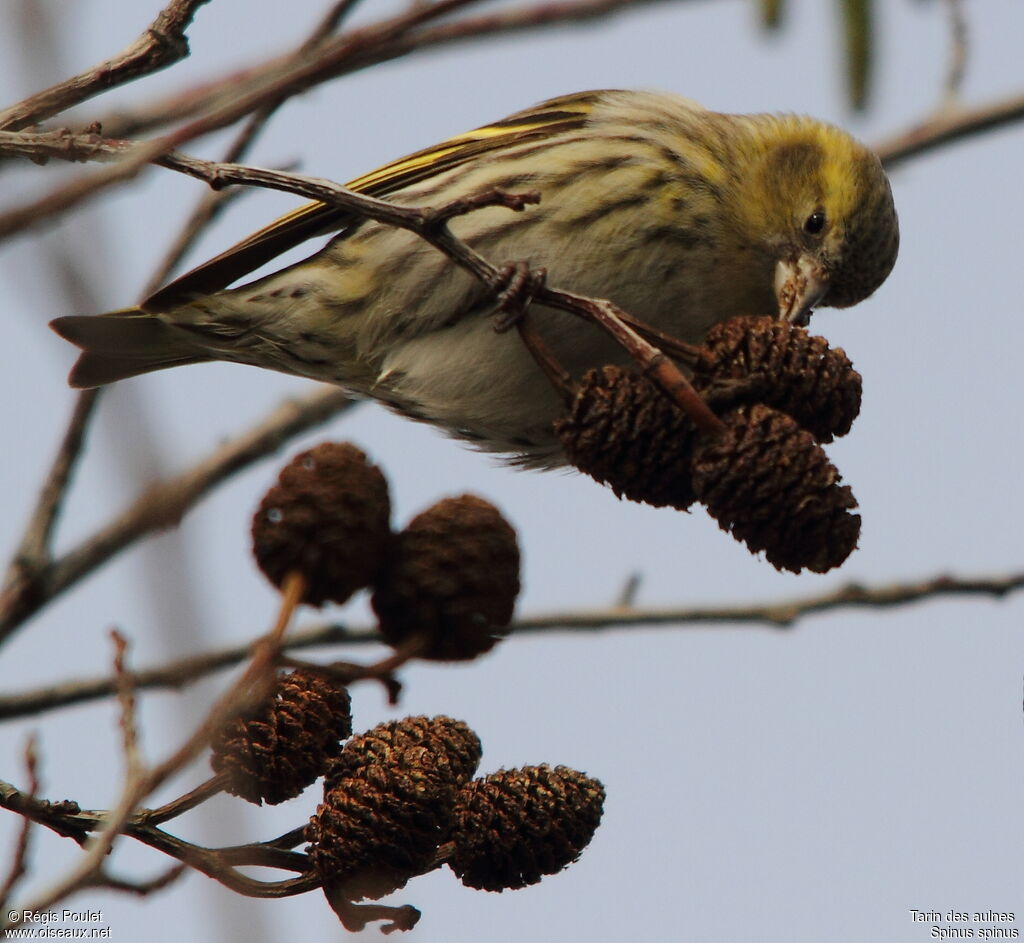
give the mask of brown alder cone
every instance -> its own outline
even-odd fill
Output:
[[[723,391],[726,381],[756,378],[761,381],[734,404],[761,402],[789,415],[824,443],[848,433],[861,408],[862,380],[842,349],[831,349],[824,338],[810,334],[805,328],[771,317],[735,317],[712,327],[705,338],[703,356],[695,368],[694,385],[700,392]]]
[[[452,824],[455,797],[460,787],[472,776],[480,757],[480,743],[476,735],[465,723],[442,717],[413,717],[380,725],[350,740],[325,783],[324,799],[307,826],[308,852],[329,897],[352,901],[364,898],[376,899],[404,886],[409,879],[429,869],[440,843],[446,840]]]
[[[461,786],[473,776],[482,756],[482,746],[475,732],[465,723],[443,715],[431,717],[420,715],[382,723],[365,732],[351,737],[331,765],[325,781],[325,791],[333,787],[339,779],[360,775],[368,775],[365,770],[377,768],[385,772],[401,764],[403,755],[411,751],[425,751],[427,758],[416,762],[425,769],[428,764],[442,780]]]
[[[601,369],[588,371],[581,382],[567,416],[556,421],[555,428],[569,462],[599,482],[610,486],[617,496],[659,507],[667,505],[684,511],[697,499],[692,488],[690,469],[697,430],[687,415],[664,396],[648,379],[620,366],[606,366]]]
[[[428,868],[439,844],[450,829],[451,810],[415,770],[395,770],[385,784],[355,777],[327,792],[305,831],[310,843],[308,853],[321,879],[325,893],[333,899],[356,901],[366,898],[377,899],[403,887],[410,879]]]
[[[378,467],[370,463],[363,452],[350,443],[325,443],[298,455],[281,471],[278,482],[266,493],[252,523],[253,553],[263,573],[279,588],[289,572],[298,571],[306,578],[307,588],[302,601],[318,606],[327,601],[341,603],[376,578],[391,544],[390,505],[387,482]]]
[[[271,697],[244,715],[231,720],[213,737],[211,763],[215,773],[227,775],[226,791],[256,804],[276,804],[298,795],[325,771],[330,761],[341,753],[341,742],[352,733],[350,699],[345,687],[319,673],[300,668],[279,677]]]
[[[432,660],[469,660],[489,650],[501,639],[510,622],[520,587],[519,572],[520,558],[515,531],[493,504],[469,494],[441,500],[414,518],[396,538],[394,555],[376,582],[371,600],[384,640],[397,647],[414,634],[428,638],[427,647],[416,656]]]
[[[721,528],[746,544],[753,554],[764,551],[767,559],[780,570],[825,572],[841,564],[856,547],[862,518],[851,512],[857,505],[849,486],[840,485],[841,477],[813,436],[785,414],[761,404],[741,407],[723,417],[728,431],[722,436],[702,438],[694,452],[693,481],[697,494]]]
[[[556,433],[571,464],[630,500],[685,510],[696,500],[691,477],[692,453],[699,433],[687,415],[667,399],[648,379],[628,369],[610,366],[588,372],[580,383],[567,415],[555,422]],[[735,317],[710,329],[692,383],[719,415],[738,406],[762,402],[788,414],[824,442],[848,432],[860,408],[862,381],[843,351],[830,349],[825,340],[787,322],[765,317]]]
[[[492,891],[521,888],[539,882],[543,876],[557,873],[576,860],[592,838],[602,818],[605,790],[600,782],[568,767],[541,766],[501,771],[470,782],[460,790],[456,801],[455,822],[451,835],[452,852],[447,863],[466,886]]]

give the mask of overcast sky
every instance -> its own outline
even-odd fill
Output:
[[[569,764],[603,780],[608,792],[604,822],[579,864],[533,888],[499,895],[468,891],[446,870],[414,881],[392,899],[423,910],[416,941],[598,940],[928,941],[935,922],[913,923],[911,911],[1015,911],[1015,923],[966,925],[1024,930],[1022,681],[1024,598],[940,600],[893,612],[851,611],[807,618],[791,631],[732,625],[514,637],[478,664],[407,668],[401,707],[389,710],[375,686],[354,690],[357,730],[394,716],[445,713],[468,721],[485,743],[481,771],[542,762]],[[432,431],[368,405],[235,478],[169,533],[114,561],[34,619],[3,651],[0,686],[9,691],[108,671],[111,625],[131,637],[136,666],[251,638],[269,625],[276,596],[248,557],[249,517],[286,456],[325,438],[354,440],[388,471],[399,524],[441,496],[471,490],[497,502],[519,529],[525,564],[520,614],[610,605],[632,573],[642,576],[637,605],[731,604],[819,594],[851,581],[873,584],[942,574],[998,574],[1021,567],[1020,388],[1024,126],[964,141],[904,165],[892,177],[903,238],[897,269],[876,296],[853,310],[818,312],[812,328],[845,349],[864,378],[864,408],[850,436],[828,450],[861,503],[861,548],[834,574],[781,575],[722,533],[701,509],[689,515],[627,503],[579,474],[514,472]],[[753,2],[659,3],[601,23],[446,50],[375,68],[316,90],[280,113],[250,160],[347,180],[379,163],[553,95],[593,87],[650,87],[678,91],[720,111],[798,111],[838,122],[872,143],[923,119],[939,105],[950,42],[944,3],[881,2],[877,84],[868,117],[853,116],[844,105],[835,4],[793,1],[785,32],[768,38],[758,30]],[[74,401],[64,381],[73,354],[45,326],[70,303],[50,259],[77,244],[96,311],[127,305],[137,296],[201,188],[156,169],[63,222],[0,246],[5,328],[0,394],[5,442],[0,550],[11,553]],[[105,397],[59,532],[59,547],[70,547],[130,501],[151,476],[183,469],[306,383],[252,368],[207,364],[122,383]],[[331,939],[343,932],[319,892],[286,901],[251,901],[193,873],[172,890],[142,902],[105,893],[77,897],[71,906],[100,910],[116,941]],[[28,730],[40,732],[45,796],[108,807],[121,778],[114,707],[107,702],[0,727],[0,777],[24,784],[20,753]],[[138,101],[289,47],[318,19],[320,0],[215,0],[196,15],[190,61],[118,94]],[[65,41],[58,55],[26,64],[11,0],[1,0],[0,81],[6,103],[114,53],[139,33],[157,10],[157,0],[50,0]],[[1024,6],[1008,0],[970,6],[970,46],[963,100],[971,105],[1021,92]],[[317,788],[279,808],[259,810],[222,797],[168,827],[209,846],[268,838],[301,823],[315,807]],[[143,696],[144,746],[153,759],[164,757],[225,681],[221,675],[184,693]],[[196,263],[268,221],[295,201],[260,193],[237,202],[190,257]],[[72,842],[39,833],[31,892],[77,859]],[[36,168],[0,173],[0,206],[15,205],[53,177]],[[156,874],[165,861],[124,841],[114,860],[122,872]],[[181,775],[160,798],[183,792],[207,773],[201,765]],[[327,615],[366,624],[365,603]],[[0,817],[0,850],[10,846],[17,820]],[[327,656],[373,658],[378,650],[358,649]],[[219,138],[195,148],[214,156]],[[384,5],[365,0],[362,17]]]

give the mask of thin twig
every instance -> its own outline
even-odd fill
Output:
[[[668,0],[569,0],[562,2],[544,1],[530,6],[449,21],[435,26],[425,25],[431,19],[437,19],[454,9],[440,9],[440,4],[424,3],[412,5],[418,16],[413,21],[405,14],[345,34],[323,44],[315,57],[308,58],[301,69],[286,67],[293,54],[289,53],[274,60],[260,63],[176,93],[133,114],[122,107],[115,112],[95,118],[111,137],[135,137],[208,109],[217,98],[241,85],[264,85],[274,79],[291,94],[297,94],[311,87],[359,70],[418,51],[433,49],[452,43],[472,41],[484,37],[539,30],[562,24],[602,19],[631,8],[655,4],[665,4]]]
[[[10,210],[0,217],[0,239],[32,227],[57,214],[65,212],[109,186],[132,178],[174,146],[166,139],[156,139],[140,145],[121,160],[97,170],[93,170],[58,187],[41,197]]]
[[[950,56],[944,90],[943,110],[953,110],[959,102],[966,72],[967,57],[969,46],[969,33],[967,17],[963,0],[945,0],[950,24]]]
[[[72,869],[33,900],[12,910],[11,926],[17,926],[22,914],[47,910],[79,888],[99,879],[105,859],[118,835],[125,832],[169,853],[164,845],[182,845],[195,850],[175,857],[208,873],[242,893],[260,893],[262,883],[241,875],[226,875],[230,870],[208,855],[204,857],[199,849],[153,828],[133,825],[132,819],[142,801],[204,750],[217,730],[230,718],[254,699],[260,699],[272,681],[283,638],[295,608],[305,591],[305,578],[292,573],[286,579],[279,613],[272,629],[254,645],[249,663],[241,675],[217,701],[184,743],[161,762],[147,769],[130,766],[119,799],[113,809],[101,816],[84,847],[84,854]],[[277,888],[274,896],[300,892],[290,889],[296,884],[293,880],[286,889]],[[305,890],[312,882],[308,876],[297,883]],[[271,851],[277,858],[288,853],[276,848]],[[118,685],[122,684],[123,671],[118,673]],[[213,873],[203,865],[221,873]]]
[[[228,776],[222,773],[213,776],[183,795],[155,809],[141,810],[136,817],[139,824],[157,826],[197,807],[212,797],[221,793],[228,782]]]
[[[342,389],[320,388],[300,399],[287,401],[250,429],[220,447],[188,471],[152,486],[115,519],[67,553],[33,573],[25,574],[17,583],[0,594],[0,642],[55,597],[144,535],[173,526],[202,498],[237,472],[274,452],[289,439],[322,424],[350,407],[354,403]]]
[[[908,160],[955,142],[1024,120],[1024,93],[1017,93],[997,100],[944,112],[874,144],[874,149],[887,168],[891,169]],[[0,131],[0,154],[23,156],[40,162],[50,158],[75,161],[113,160],[129,153],[136,156],[143,145],[89,133],[75,134],[64,130],[45,132],[23,132],[16,134]],[[14,224],[0,219],[0,235],[15,228]]]
[[[808,617],[819,613],[855,608],[890,609],[942,597],[971,596],[1001,598],[1024,590],[1024,571],[1003,576],[964,577],[940,576],[915,581],[875,586],[851,584],[817,595],[734,606],[640,608],[615,606],[609,608],[548,613],[518,620],[509,628],[509,635],[562,632],[587,633],[612,629],[664,627],[674,630],[710,626],[742,628],[759,627],[790,631]],[[114,678],[95,678],[72,681],[0,697],[0,720],[23,717],[111,696],[117,690]],[[138,689],[162,688],[178,690],[212,673],[232,667],[250,655],[251,647],[242,644],[191,657],[134,673]],[[380,637],[374,628],[327,624],[293,632],[285,648],[289,651],[340,645],[380,643]]]
[[[189,115],[199,115],[164,136],[150,140],[132,150],[121,160],[101,170],[90,172],[56,188],[42,197],[10,210],[0,218],[0,239],[39,223],[53,215],[67,210],[115,183],[136,176],[146,164],[197,138],[230,125],[267,103],[296,94],[323,80],[322,69],[329,71],[340,61],[356,60],[375,45],[389,42],[405,31],[478,0],[437,0],[428,4],[418,4],[399,15],[341,37],[311,61],[298,61],[290,54],[275,60],[271,68],[246,81],[228,82],[201,107],[194,102]]]
[[[32,820],[25,816],[22,821],[9,871],[0,888],[0,914],[7,914],[9,898],[21,879],[28,873],[28,858],[30,847]],[[28,799],[34,801],[40,790],[40,783],[38,769],[38,752],[36,736],[30,735],[24,753],[26,770],[29,782]]]
[[[149,793],[145,790],[146,777],[138,775],[127,775],[118,802],[99,826],[83,845],[83,855],[68,872],[24,905],[13,907],[9,915],[11,927],[17,926],[26,913],[45,912],[79,888],[87,884],[102,872],[104,862],[125,823],[143,797]]]
[[[438,26],[428,33],[422,25],[479,0],[440,0],[434,3],[416,4],[402,14],[324,42],[316,56],[299,59],[293,53],[179,95],[154,118],[125,122],[114,115],[91,124],[105,127],[116,138],[198,115],[191,122],[160,138],[147,142],[149,156],[125,160],[115,166],[74,179],[38,199],[11,210],[0,218],[0,239],[40,223],[52,215],[66,211],[109,186],[136,176],[146,162],[194,139],[227,126],[268,103],[300,93],[327,80],[426,48],[496,33],[547,27],[552,24],[599,18],[628,7],[665,0],[585,0],[581,2],[545,3],[518,11]]]
[[[89,887],[111,890],[131,894],[135,896],[144,897],[163,890],[181,877],[187,870],[187,866],[183,864],[176,864],[151,879],[143,881],[116,877],[112,875],[104,868],[90,883]]]
[[[135,680],[127,665],[128,641],[118,630],[111,630],[110,635],[115,648],[114,663],[114,677],[116,685],[116,693],[120,708],[120,724],[122,735],[122,749],[125,759],[125,780],[132,783],[141,777],[145,765],[140,751]]]
[[[198,8],[210,0],[171,0],[142,35],[122,52],[83,72],[0,112],[0,129],[15,130],[35,124],[119,85],[125,84],[178,62],[189,54],[186,32]]]
[[[147,297],[155,292],[167,279],[205,228],[218,217],[232,198],[248,191],[243,190],[206,192],[200,199],[176,238],[169,247],[142,293],[142,297]],[[251,115],[224,153],[222,162],[239,162],[252,148],[274,114],[287,99],[286,94],[261,106]],[[329,10],[294,54],[296,61],[304,58],[337,29],[342,21],[360,0],[339,0]]]
[[[247,861],[242,862],[300,872],[299,876],[279,881],[264,881],[252,878],[235,870],[235,866],[226,862],[220,850],[194,845],[154,827],[127,824],[124,830],[124,834],[175,859],[215,880],[237,893],[255,898],[278,898],[298,895],[320,887],[319,877],[309,871],[308,859],[299,853],[267,847],[260,857],[254,852]]]
[[[557,291],[545,287],[538,290],[534,297],[540,303],[586,317],[613,337],[669,399],[686,413],[700,431],[713,436],[725,431],[725,424],[713,411],[674,362],[629,325],[629,316],[609,300],[588,298],[564,291]]]
[[[51,559],[51,544],[54,526],[61,509],[68,485],[80,454],[89,420],[93,413],[100,390],[84,390],[77,396],[71,418],[55,459],[42,486],[37,503],[18,548],[10,564],[4,584],[5,591],[16,584],[28,574],[37,570]]]
[[[964,107],[948,112],[944,112],[876,144],[874,149],[887,169],[892,169],[908,160],[958,141],[965,140],[981,133],[1015,123],[1024,118],[1024,94],[1017,94],[1003,99],[971,107]]]
[[[188,842],[148,823],[138,815],[130,815],[121,825],[123,834],[161,852],[247,896],[269,898],[291,896],[319,887],[319,881],[307,856],[284,847],[281,839],[224,848],[209,848]],[[41,825],[84,846],[88,845],[90,835],[107,828],[112,812],[83,810],[74,802],[53,803],[35,798],[4,781],[0,781],[0,806],[21,815],[26,821]],[[139,894],[152,892],[177,877],[181,869],[175,868],[146,884],[116,880],[102,868],[83,877],[78,887],[110,887]],[[298,878],[268,882],[249,878],[234,869],[244,865],[255,865],[297,872]],[[3,909],[9,917],[31,907]]]

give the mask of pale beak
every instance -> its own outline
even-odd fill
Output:
[[[828,289],[828,275],[819,261],[805,254],[779,261],[775,270],[774,286],[779,308],[779,318],[796,325],[806,326],[809,322],[813,307],[822,299]]]

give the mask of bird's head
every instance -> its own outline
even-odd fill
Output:
[[[774,287],[779,317],[798,324],[806,324],[814,306],[848,307],[866,299],[884,282],[895,264],[899,242],[898,224],[889,182],[876,154],[839,129],[808,118],[758,116],[756,136],[761,146],[746,212],[752,213],[751,225],[766,238],[774,266]]]

